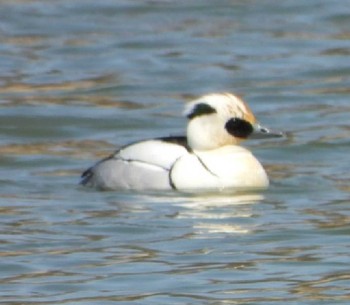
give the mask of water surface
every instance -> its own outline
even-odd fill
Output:
[[[282,304],[348,304],[350,300],[349,239],[350,227],[348,154],[350,148],[348,119],[350,114],[349,95],[350,11],[342,1],[205,1],[68,1],[0,1],[0,178],[0,304],[14,304]],[[182,134],[185,129],[185,120],[181,115],[183,103],[202,94],[217,91],[235,91],[247,100],[261,122],[277,130],[285,130],[289,135],[282,140],[253,141],[245,143],[263,163],[271,179],[271,187],[264,193],[240,193],[228,192],[217,194],[98,192],[78,187],[79,175],[83,170],[121,145],[143,138]]]

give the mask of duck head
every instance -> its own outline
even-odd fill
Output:
[[[209,150],[228,145],[236,145],[241,141],[250,138],[260,139],[265,138],[280,137],[284,134],[270,131],[269,129],[262,126],[258,123],[254,115],[246,103],[235,95],[228,93],[222,93],[218,94],[212,94],[206,95],[187,104],[184,113],[189,120],[187,130],[188,145],[195,150]]]

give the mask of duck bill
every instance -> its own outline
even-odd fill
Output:
[[[252,139],[261,139],[274,138],[283,137],[285,133],[273,131],[259,124],[255,124],[253,127],[253,131],[250,135],[249,138]]]

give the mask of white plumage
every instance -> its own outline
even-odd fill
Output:
[[[204,96],[187,104],[184,113],[189,119],[186,137],[168,137],[146,140],[125,146],[109,157],[102,160],[83,173],[81,183],[95,188],[115,190],[122,189],[151,190],[165,190],[169,189],[186,190],[195,190],[237,188],[265,188],[270,184],[265,171],[257,159],[246,149],[238,145],[240,141],[248,138],[279,137],[282,133],[273,133],[257,124],[256,119],[247,105],[241,99],[231,94],[225,93],[223,94],[212,94]]]

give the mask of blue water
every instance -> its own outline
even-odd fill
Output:
[[[349,142],[350,44],[350,10],[343,1],[310,0],[306,1],[160,1],[72,1],[15,0],[0,3],[0,261],[0,304],[7,304],[213,304],[350,304],[349,236],[350,232]],[[186,121],[181,115],[183,103],[206,92],[234,91],[244,97],[262,123],[274,129],[286,131],[287,136],[282,140],[252,141],[245,143],[264,165],[271,179],[271,187],[263,193],[218,193],[214,194],[99,192],[78,187],[79,174],[97,160],[108,155],[121,145],[144,138],[184,133]]]

